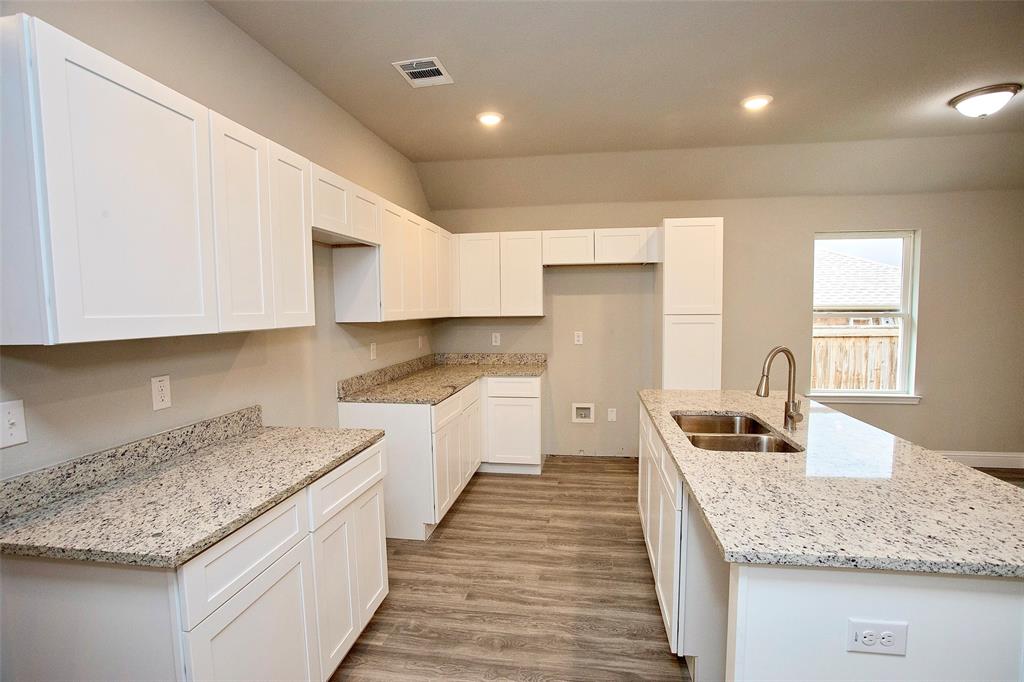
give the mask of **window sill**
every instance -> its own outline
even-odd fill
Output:
[[[919,404],[922,396],[907,394],[852,394],[820,393],[816,394],[810,393],[807,397],[818,402],[829,404],[890,404],[913,405]]]

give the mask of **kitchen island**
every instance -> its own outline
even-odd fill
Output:
[[[758,398],[752,392],[642,390],[639,506],[672,651],[689,659],[695,679],[1021,679],[1024,632],[1024,491],[814,402],[805,402],[806,418],[790,432],[783,427],[784,397]],[[696,447],[676,419],[681,414],[741,415],[755,418],[794,452],[717,451]]]

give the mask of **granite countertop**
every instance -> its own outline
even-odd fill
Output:
[[[546,370],[546,357],[542,354],[440,354],[441,362],[435,364],[435,356],[427,356],[417,364],[406,363],[341,382],[339,393],[339,402],[419,404],[436,405],[482,377],[540,377]]]
[[[1024,490],[946,458],[802,396],[805,418],[792,433],[783,429],[783,394],[762,399],[747,391],[642,390],[641,399],[727,562],[738,563],[815,566],[1024,578]],[[756,416],[806,451],[795,453],[718,452],[695,448],[671,416],[677,412],[746,414]]]
[[[175,568],[384,437],[381,430],[271,427],[261,426],[201,448],[128,473],[121,472],[105,483],[95,481],[92,487],[9,518],[0,529],[0,551],[10,554],[169,568]]]

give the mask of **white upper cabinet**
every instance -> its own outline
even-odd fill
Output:
[[[664,221],[663,250],[663,264],[660,276],[663,295],[663,315],[717,315],[722,313],[723,260],[723,218],[718,218],[672,219]]]
[[[521,232],[500,232],[500,310],[502,316],[536,316],[543,315],[543,276],[541,231],[525,231]]]
[[[440,317],[440,278],[439,268],[440,228],[430,223],[424,222],[422,226],[420,255],[422,286],[422,317]]]
[[[382,236],[379,256],[380,270],[381,320],[399,320],[405,317],[403,274],[405,223],[402,210],[396,206],[387,203],[382,209]]]
[[[601,229],[595,230],[594,253],[594,263],[620,264],[627,263],[649,263],[657,261],[657,251],[656,228],[649,227],[627,228]]]
[[[454,244],[455,240],[452,234],[443,229],[439,229],[438,260],[438,316],[445,317],[453,315],[454,311],[453,305],[455,280],[453,270],[453,265],[455,253]]]
[[[314,238],[328,244],[363,243],[380,244],[380,198],[343,177],[312,163],[312,222]]]
[[[543,265],[580,264],[589,264],[594,263],[594,229],[573,229],[571,230],[549,230],[543,232]]]
[[[275,324],[270,224],[269,147],[265,138],[214,112],[210,112],[214,223],[220,331],[233,331],[273,328]]]
[[[275,290],[275,318],[277,327],[312,326],[315,322],[313,281],[310,186],[311,165],[308,160],[274,143],[270,143],[270,194],[271,224]]]
[[[411,319],[424,317],[422,270],[422,247],[424,227],[422,219],[408,211],[403,211],[402,262],[402,282],[404,319]]]
[[[460,316],[501,316],[500,247],[500,233],[458,234],[459,242],[459,280]]]
[[[19,14],[2,19],[3,139],[2,283],[2,344],[47,344],[207,333],[218,330],[211,196],[208,109],[42,22]]]

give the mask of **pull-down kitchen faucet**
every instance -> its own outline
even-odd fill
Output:
[[[785,416],[784,423],[786,428],[792,430],[798,422],[802,420],[803,416],[800,412],[800,401],[795,400],[795,359],[791,350],[783,346],[777,346],[771,350],[765,359],[762,370],[762,374],[755,394],[760,397],[769,397],[769,378],[772,362],[780,352],[786,356],[788,363],[788,387],[787,400],[785,404]]]

